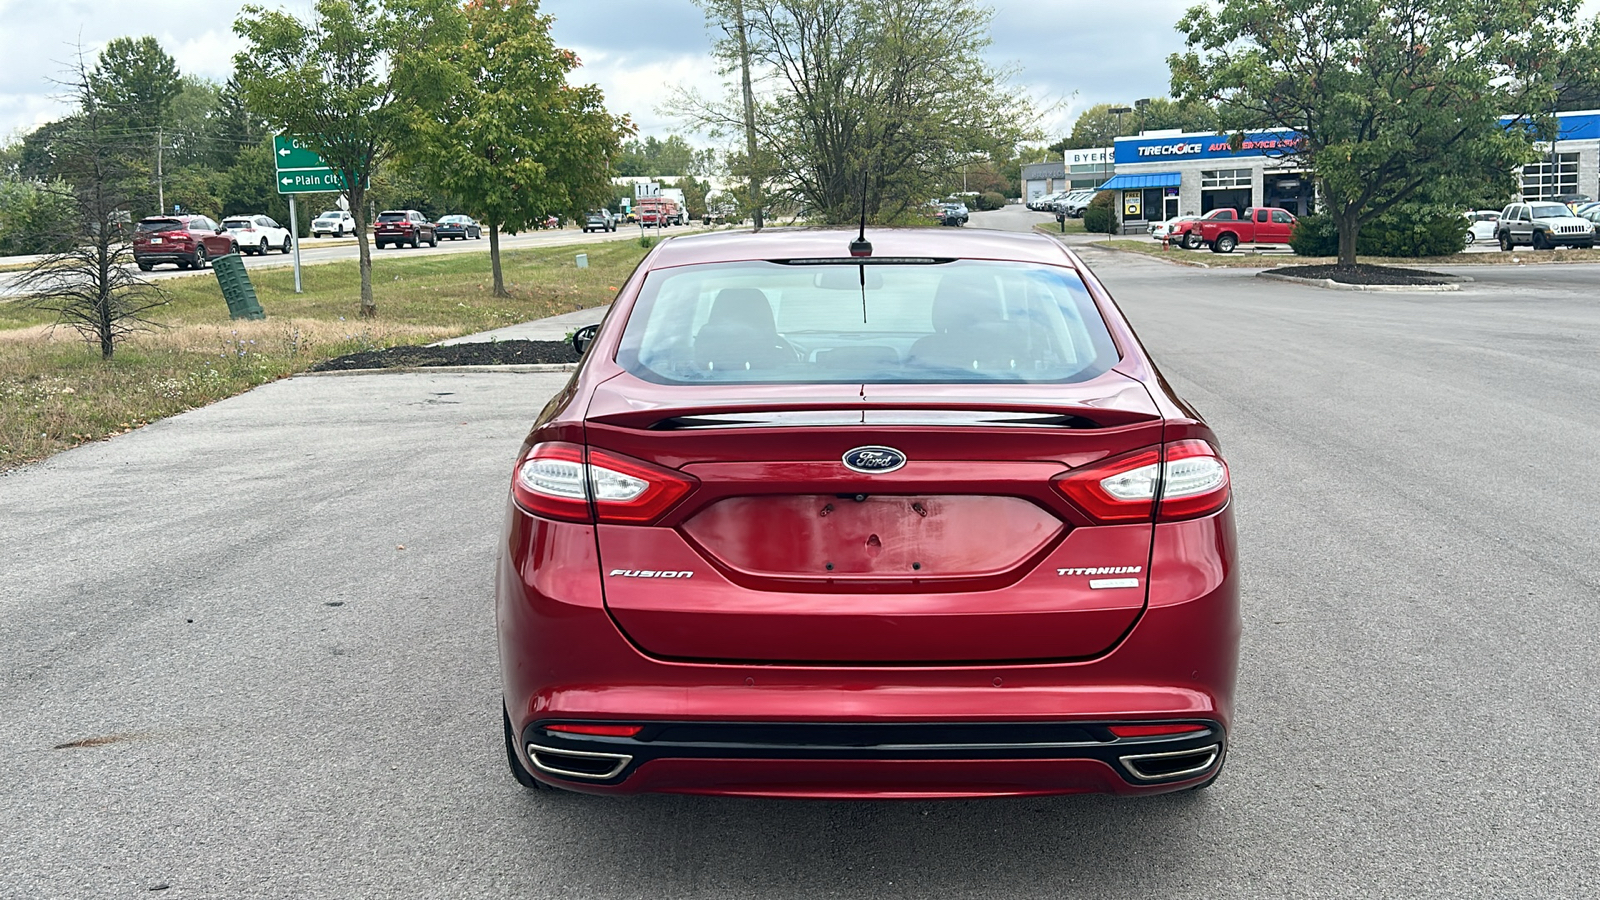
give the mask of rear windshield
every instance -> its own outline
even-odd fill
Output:
[[[1120,359],[1105,324],[1080,277],[1072,269],[1032,264],[961,261],[932,264],[810,265],[752,262],[680,267],[650,273],[625,327],[616,360],[630,373],[655,383],[905,383],[1076,382],[1091,379],[1115,365]]]
[[[233,229],[248,229],[253,227],[252,221],[244,219],[228,219],[223,222],[224,228]]]
[[[377,220],[379,222],[393,222],[406,221],[408,217],[406,213],[400,212],[385,212],[380,214]]]
[[[158,219],[154,220],[141,220],[138,224],[138,232],[161,232],[186,230],[184,223],[176,219]]]

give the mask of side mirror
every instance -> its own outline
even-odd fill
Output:
[[[594,342],[599,328],[599,324],[590,324],[577,329],[571,337],[571,343],[576,353],[582,358],[587,348]]]
[[[222,234],[226,232],[226,228],[222,225],[218,225],[215,230],[215,234]]]

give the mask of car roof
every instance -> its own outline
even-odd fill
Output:
[[[670,238],[662,242],[649,261],[652,268],[752,260],[807,258],[849,258],[849,243],[857,236],[856,228],[770,228],[759,233],[743,232],[713,233]],[[1043,235],[994,231],[966,231],[926,228],[867,228],[866,237],[873,246],[873,257],[951,258],[1029,262],[1072,267],[1072,262],[1060,243]]]

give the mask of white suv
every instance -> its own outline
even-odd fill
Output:
[[[330,210],[319,215],[311,222],[311,232],[314,237],[320,237],[327,235],[347,236],[355,233],[355,224],[353,216],[349,212],[338,210]]]
[[[293,245],[291,233],[273,220],[265,215],[240,215],[223,218],[222,224],[242,252],[247,254],[264,255],[270,250],[278,250],[284,254],[291,253]]]

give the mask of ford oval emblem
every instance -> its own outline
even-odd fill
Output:
[[[867,474],[879,474],[891,472],[899,469],[907,463],[907,456],[900,451],[886,446],[865,446],[851,449],[842,456],[843,465],[854,471]]]

